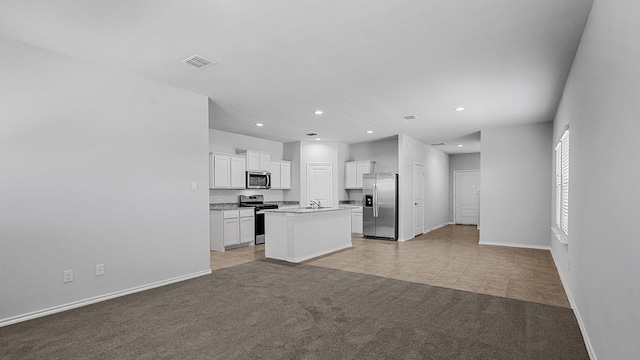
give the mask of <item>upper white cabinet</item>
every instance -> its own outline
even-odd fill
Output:
[[[246,160],[245,156],[217,153],[210,153],[210,188],[221,189],[245,189],[245,184]]]
[[[374,161],[366,160],[361,161],[357,161],[345,162],[345,189],[363,189],[363,175],[374,172]]]
[[[238,154],[246,156],[247,166],[247,170],[252,171],[270,171],[270,160],[271,154],[263,152],[252,150],[239,150]]]
[[[289,161],[271,160],[270,163],[271,183],[271,189],[291,189],[291,162]]]

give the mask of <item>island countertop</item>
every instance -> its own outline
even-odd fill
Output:
[[[319,208],[315,209],[299,208],[291,208],[289,209],[275,209],[265,210],[265,257],[297,263],[333,252],[352,247],[351,238],[351,209],[337,208]]]

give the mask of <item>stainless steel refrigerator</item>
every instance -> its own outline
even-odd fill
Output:
[[[363,236],[373,238],[380,238],[392,240],[397,240],[398,236],[398,175],[394,173],[380,173],[376,174],[363,174]]]

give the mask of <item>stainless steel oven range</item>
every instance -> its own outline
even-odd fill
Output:
[[[255,245],[262,244],[265,242],[264,210],[265,209],[277,209],[279,205],[273,204],[264,204],[264,195],[239,195],[239,207],[253,207],[255,210]]]

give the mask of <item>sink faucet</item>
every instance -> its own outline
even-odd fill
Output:
[[[311,199],[310,204],[312,208],[317,208],[321,207],[320,200],[318,199],[314,199],[316,200],[312,200]]]

